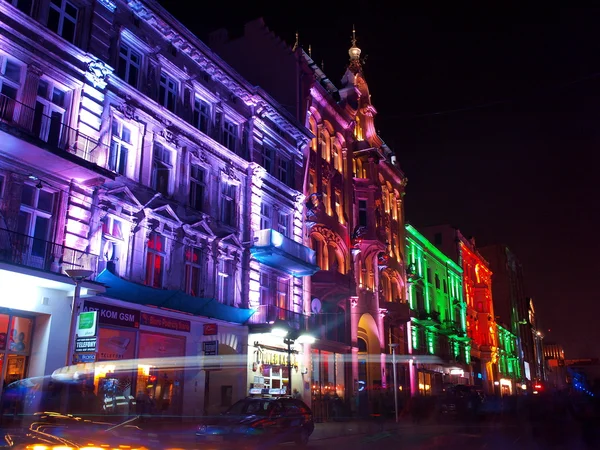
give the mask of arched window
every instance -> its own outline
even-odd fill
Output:
[[[310,129],[313,134],[315,137],[310,142],[310,146],[311,150],[316,152],[317,148],[317,142],[318,130],[316,122],[314,118],[310,116],[309,121]]]
[[[391,281],[388,274],[389,273],[383,272],[380,279],[380,284],[383,296],[383,300],[387,302],[389,302],[393,300],[392,294]]]
[[[328,251],[328,266],[330,271],[336,271],[342,274],[346,274],[344,258],[341,251],[334,243],[329,243],[327,247]]]
[[[329,163],[330,159],[330,150],[331,142],[328,131],[323,130],[320,135],[321,155],[322,159],[328,161]]]
[[[316,262],[319,267],[323,270],[328,270],[327,248],[323,239],[320,235],[314,233],[311,237],[311,245],[312,249],[316,252]]]

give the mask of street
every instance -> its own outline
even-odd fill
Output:
[[[309,449],[341,448],[345,449],[368,450],[380,448],[391,448],[425,450],[442,449],[446,450],[461,449],[510,450],[567,449],[572,450],[587,449],[582,443],[576,428],[570,428],[558,438],[551,431],[534,438],[529,426],[490,423],[468,426],[460,424],[426,423],[422,424],[402,423],[398,424],[388,423],[380,427],[370,423],[348,422],[335,424],[318,424],[307,447]],[[195,442],[193,431],[180,429],[176,432],[163,431],[149,436],[143,443],[151,449],[188,449],[199,448]],[[292,448],[294,444],[284,444],[275,448]]]

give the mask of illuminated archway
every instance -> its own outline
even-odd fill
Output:
[[[357,340],[362,340],[366,345],[366,352],[359,352],[359,374],[363,372],[366,376],[366,381],[367,386],[373,386],[376,381],[381,383],[381,374],[380,359],[381,349],[378,334],[378,327],[376,321],[369,313],[365,313],[360,318],[357,330]]]

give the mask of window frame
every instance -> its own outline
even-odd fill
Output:
[[[204,98],[196,93],[194,93],[193,100],[193,106],[192,125],[198,130],[206,135],[210,134],[211,127],[213,122],[212,117],[213,107],[212,103],[208,101]],[[206,115],[202,113],[202,106],[206,105],[208,112]],[[202,125],[203,123],[202,118],[204,117],[206,121],[206,125],[204,128]],[[200,105],[200,109],[197,109],[197,105]]]
[[[239,220],[237,210],[237,200],[240,195],[239,191],[240,187],[239,183],[233,182],[229,179],[221,178],[220,182],[219,191],[219,200],[218,200],[220,211],[219,221],[223,224],[233,227],[237,227]],[[226,200],[231,203],[232,207],[232,212],[231,210],[232,217],[230,221],[224,221],[224,215],[225,211],[224,202]],[[234,189],[234,197],[231,197],[228,192],[227,195],[224,192],[224,185]]]
[[[200,293],[204,294],[204,289],[202,289],[205,280],[206,258],[205,250],[201,247],[192,245],[187,245],[184,249],[184,289],[187,294],[197,297],[201,297]],[[194,254],[197,252],[199,258],[197,263],[188,258],[188,251],[190,251]],[[194,283],[193,276],[193,269],[198,269],[198,278]],[[193,289],[197,290],[195,295]],[[192,286],[192,284],[196,284],[196,286]]]
[[[124,176],[128,176],[130,171],[128,170],[131,163],[131,156],[135,155],[136,141],[135,137],[136,131],[136,127],[131,125],[128,121],[114,115],[111,118],[111,132],[107,158],[107,169]],[[111,167],[111,156],[113,152],[113,144],[119,145],[118,155],[115,159],[117,162],[114,168]],[[125,141],[123,138],[123,129],[129,130],[130,136],[130,142]],[[124,167],[121,167],[122,159],[122,150],[124,146],[126,150],[126,155]],[[115,137],[115,124],[117,124],[119,137]]]
[[[80,14],[82,7],[68,0],[59,0],[62,6],[58,7],[52,0],[48,1],[48,11],[46,24],[48,29],[67,41],[74,45],[77,39],[78,25]],[[74,27],[72,41],[63,35],[64,29],[64,23],[65,17],[74,20]],[[57,30],[53,30],[50,26],[50,15],[52,11],[56,12],[58,16]],[[66,8],[67,4],[71,5],[72,7],[76,9],[76,17],[73,17],[67,14]]]
[[[210,191],[208,181],[210,176],[208,168],[200,164],[193,162],[190,163],[189,182],[189,192],[188,201],[190,207],[198,211],[203,212],[207,209],[206,205],[208,196]],[[203,191],[200,207],[198,207],[198,200],[193,189],[193,185],[201,186]],[[203,173],[203,179],[201,180],[197,177],[194,176],[194,169],[197,168],[199,173]]]
[[[166,236],[154,231],[153,231],[148,234],[148,239],[145,246],[145,284],[148,286],[160,289],[164,288],[165,270],[165,265],[167,258],[167,245],[168,245]],[[155,282],[155,270],[149,271],[149,256],[154,254],[153,263],[153,270],[156,258],[161,258],[161,264],[159,286]],[[161,250],[157,250],[149,246],[149,244],[153,237],[157,237],[162,241],[163,249]],[[152,277],[152,281],[148,278],[151,273]]]
[[[180,91],[180,83],[178,78],[174,76],[168,71],[162,68],[160,69],[158,95],[157,103],[161,106],[174,114],[176,114],[178,103],[178,98]],[[173,94],[173,101],[172,110],[169,106],[169,93]],[[172,82],[173,88],[169,87],[169,82]],[[165,80],[163,83],[163,76]]]
[[[234,306],[236,302],[235,295],[235,270],[233,258],[225,256],[220,258],[217,264],[217,271],[216,275],[218,279],[216,280],[217,293],[216,297],[219,302],[225,305]],[[231,298],[227,301],[226,294],[230,294]]]
[[[175,162],[176,155],[175,151],[160,141],[156,140],[153,142],[151,164],[151,172],[150,187],[154,190],[166,196],[170,196],[172,192],[172,186],[174,182],[176,161]],[[162,170],[168,172],[168,175],[165,192],[159,189],[158,181],[159,182],[158,172]],[[158,158],[157,155],[157,147],[162,148],[161,155],[169,154],[169,161],[165,161],[162,157]],[[161,164],[165,166],[163,168],[157,167]]]
[[[118,58],[116,74],[119,78],[129,85],[137,89],[139,88],[141,76],[144,66],[145,54],[139,47],[126,38],[121,35],[121,40],[117,57]],[[135,83],[131,83],[130,76],[130,71],[131,67],[136,65],[131,58],[131,54],[136,54],[139,58],[139,62],[137,65],[137,74],[135,78]],[[128,51],[126,55],[126,59],[123,57],[122,50],[124,46],[128,48]],[[125,73],[120,74],[123,61],[125,61]]]

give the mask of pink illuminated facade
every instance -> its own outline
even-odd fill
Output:
[[[396,157],[376,133],[374,121],[376,110],[372,104],[360,57],[360,51],[354,39],[349,52],[350,62],[338,88],[298,43],[291,48],[268,30],[260,19],[246,24],[243,36],[230,40],[226,30],[219,30],[211,35],[210,46],[252,82],[265,88],[310,129],[313,137],[305,151],[304,192],[306,198],[305,241],[315,252],[320,270],[310,278],[310,306],[308,310],[310,329],[318,338],[311,348],[310,378],[305,378],[305,385],[311,388],[310,402],[317,417],[327,419],[329,415],[326,399],[337,395],[361,413],[368,409],[367,392],[374,387],[392,387],[391,343],[398,344],[397,353],[406,354],[411,350],[405,336],[409,319],[404,266],[404,215],[403,198],[406,179],[396,162]],[[398,364],[402,390],[409,393],[408,364]],[[278,71],[277,81],[271,75],[275,65]]]
[[[31,2],[0,2],[0,278],[5,289],[0,302],[9,312],[0,318],[0,333],[22,332],[33,339],[23,351],[6,349],[7,357],[23,361],[21,374],[6,373],[6,380],[48,374],[67,363],[155,356],[143,353],[151,347],[168,349],[170,356],[202,355],[205,341],[217,342],[219,354],[240,355],[240,368],[221,370],[209,388],[204,369],[193,373],[155,373],[164,383],[152,393],[168,412],[192,414],[216,412],[246,394],[256,375],[247,370],[248,322],[256,325],[285,319],[305,328],[305,313],[311,306],[304,280],[317,270],[314,251],[304,245],[303,151],[313,135],[266,92],[251,85],[154,1],[39,0]],[[69,344],[69,322],[88,309],[101,311],[97,351],[84,354],[64,352]],[[292,378],[301,387],[302,375],[297,369],[309,365],[301,351],[294,362],[295,372],[263,377],[283,388]],[[64,273],[71,268],[91,271],[70,311],[75,283]],[[154,372],[143,369],[122,396],[135,396]],[[111,337],[128,344],[117,356],[102,347]],[[99,395],[106,373],[93,379]],[[32,356],[31,347],[46,349]],[[120,321],[111,317],[133,318]]]

